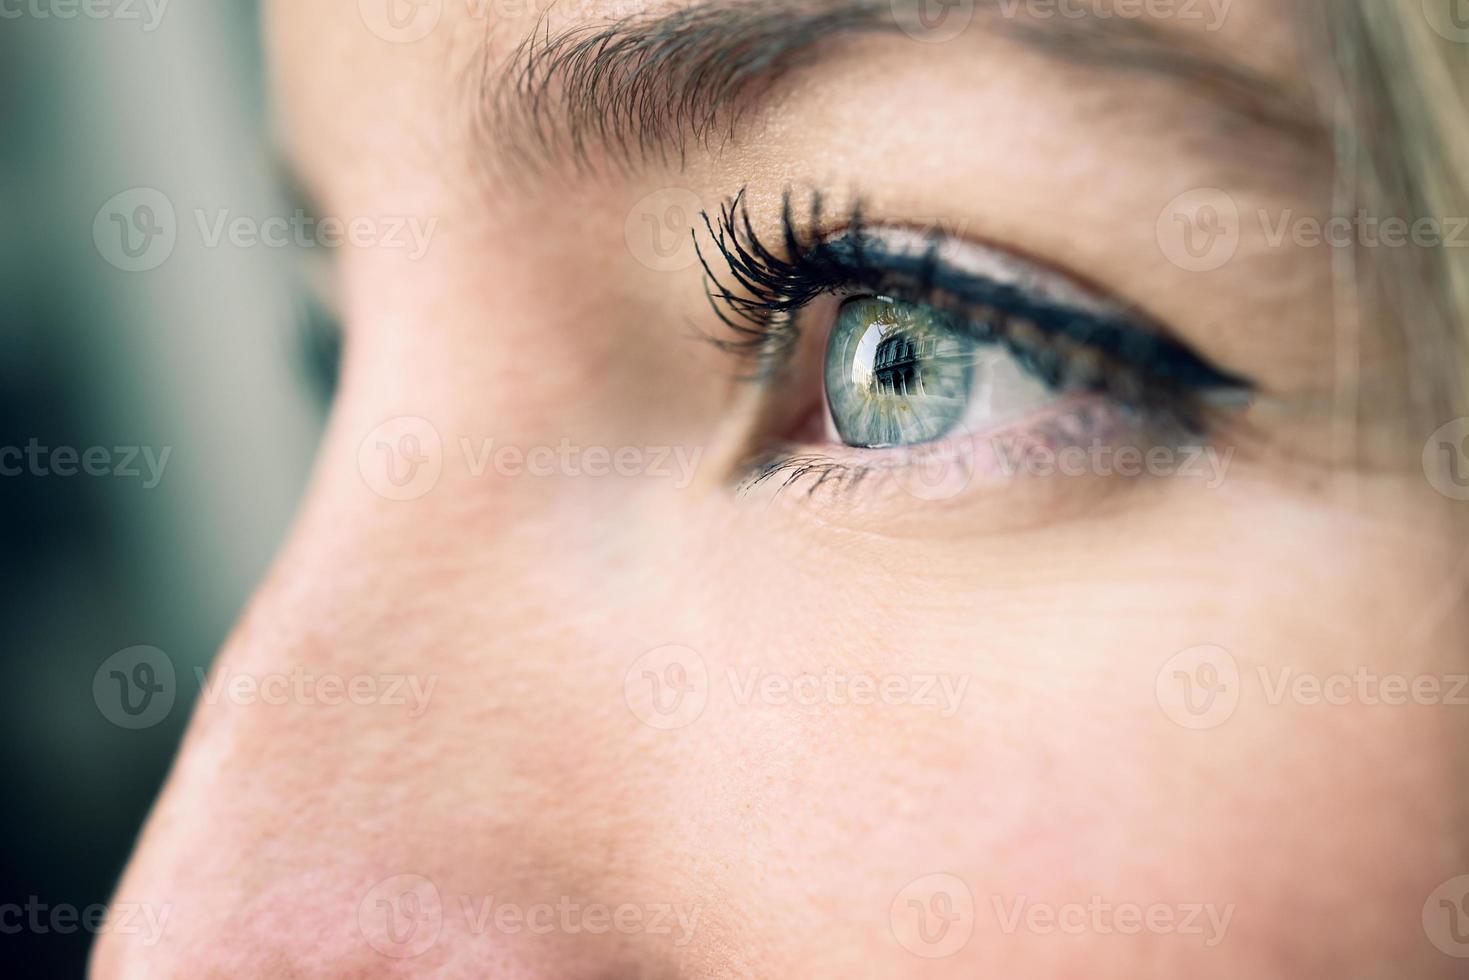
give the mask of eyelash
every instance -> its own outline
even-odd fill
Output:
[[[728,275],[722,280],[696,237],[695,244],[706,278],[706,293],[716,314],[734,336],[711,339],[723,349],[754,364],[754,376],[766,380],[779,377],[803,333],[799,312],[821,295],[881,295],[911,303],[921,303],[949,314],[954,326],[985,342],[999,342],[1050,387],[1102,395],[1135,414],[1152,432],[1198,436],[1212,430],[1216,408],[1209,396],[1249,394],[1254,387],[1248,380],[1214,366],[1137,314],[1103,314],[1028,293],[1024,288],[947,264],[938,253],[947,240],[941,233],[926,234],[922,253],[894,251],[865,224],[860,199],[841,222],[827,223],[820,194],[813,194],[805,225],[797,225],[791,190],[782,195],[778,246],[767,246],[754,229],[743,189],[713,214],[702,213],[704,225]],[[808,453],[786,460],[808,470],[817,458]]]

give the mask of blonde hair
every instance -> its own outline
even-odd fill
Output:
[[[1448,11],[1455,0],[1325,0],[1326,32],[1337,73],[1331,115],[1337,126],[1340,200],[1378,215],[1437,219],[1447,231],[1469,216],[1469,29],[1455,31]],[[1372,330],[1380,323],[1389,333],[1382,341],[1391,365],[1399,369],[1414,431],[1425,432],[1457,416],[1469,415],[1469,249],[1462,241],[1431,247],[1359,250],[1355,256],[1362,323]]]

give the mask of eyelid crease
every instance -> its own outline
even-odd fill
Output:
[[[1100,316],[1124,316],[1126,311],[1120,302],[1108,299],[1057,272],[988,243],[966,240],[931,229],[921,230],[914,227],[883,225],[858,228],[858,233],[879,244],[884,254],[890,256],[921,255],[932,250],[935,263],[940,266],[998,284],[1011,285],[1033,296]],[[835,242],[852,233],[850,229],[845,229],[822,243]]]

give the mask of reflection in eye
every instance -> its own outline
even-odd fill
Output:
[[[878,448],[920,444],[946,438],[961,426],[973,429],[1044,403],[1054,397],[1043,382],[1027,374],[1017,360],[996,341],[981,340],[961,330],[949,314],[922,304],[904,302],[886,297],[865,297],[846,300],[839,312],[827,345],[825,371],[827,402],[836,437],[853,447]]]

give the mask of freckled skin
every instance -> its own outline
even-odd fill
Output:
[[[990,229],[1029,228],[1028,253],[1055,248],[1102,279],[1158,282],[1154,306],[1250,323],[1258,297],[1317,310],[1319,269],[1246,259],[1206,281],[1127,265],[1157,260],[1153,216],[1189,179],[1187,162],[1146,154],[1146,136],[1079,128],[1060,159],[1032,55],[996,55],[972,89],[966,55],[938,45],[931,58],[947,97],[874,97],[862,79],[805,82],[768,124],[779,134],[677,173],[534,184],[526,172],[489,177],[477,166],[461,88],[482,37],[503,54],[535,23],[525,16],[476,21],[448,2],[438,29],[416,43],[388,44],[366,29],[355,0],[274,3],[267,19],[283,133],[325,215],[423,215],[440,220],[426,256],[380,247],[344,249],[340,273],[348,346],[339,396],[298,525],[215,665],[219,672],[418,678],[427,703],[203,703],[116,896],[117,903],[171,903],[169,928],[157,944],[106,933],[91,962],[94,977],[949,977],[1450,978],[1463,969],[1424,930],[1424,904],[1439,885],[1468,870],[1464,779],[1469,707],[1271,699],[1279,674],[1463,674],[1464,609],[1446,594],[1463,580],[1460,516],[1414,469],[1332,479],[1241,449],[1218,488],[1185,479],[980,488],[940,501],[900,492],[827,504],[795,494],[738,497],[729,480],[753,430],[750,389],[713,345],[688,342],[683,324],[708,322],[698,270],[657,271],[633,255],[624,230],[633,202],[664,186],[716,198],[747,182],[865,177],[888,206],[985,215]],[[463,447],[699,447],[693,478],[505,473]],[[924,153],[884,167],[821,127],[850,120],[842,90],[859,93],[865,145],[909,117],[905,146],[949,138],[954,159],[992,166],[990,191],[928,171]],[[426,419],[443,466],[430,490],[398,500],[362,446],[387,419]],[[1193,341],[1222,362],[1306,384],[1315,364],[1288,330],[1217,341],[1202,327]],[[1236,707],[1196,729],[1168,665],[1200,645],[1225,650]],[[1217,43],[1261,53],[1279,47],[1274,4],[1244,1]],[[895,695],[793,694],[794,677],[886,679]],[[1110,176],[1063,209],[1051,166],[1087,174],[1099,159]],[[988,132],[958,113],[981,94],[996,107]],[[1034,118],[1005,113],[1023,91]],[[1219,679],[1187,661],[1185,679]]]

